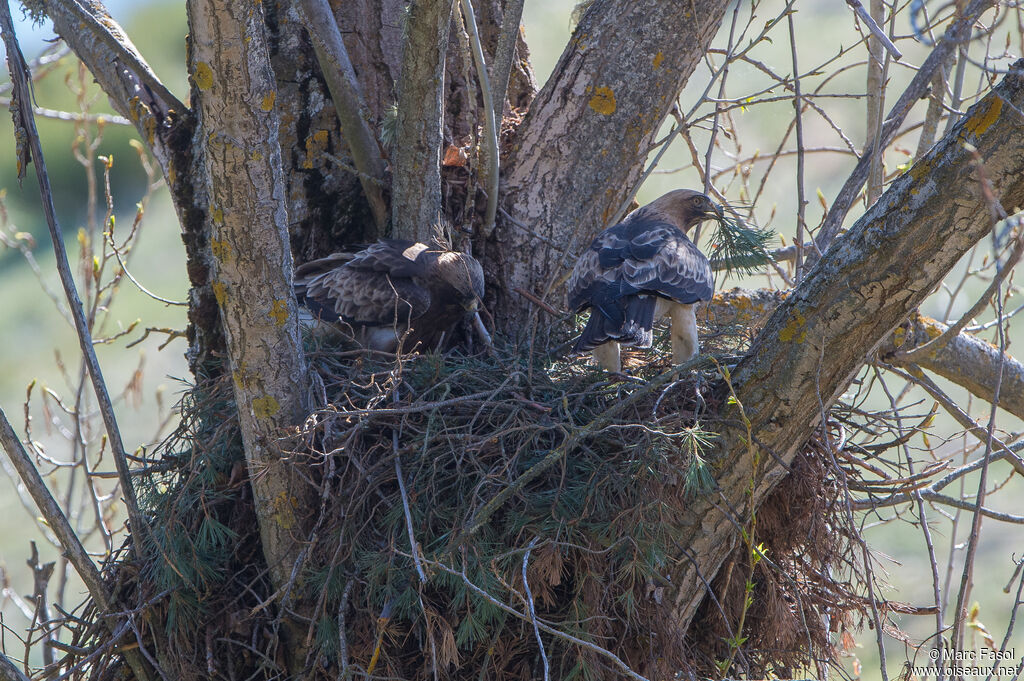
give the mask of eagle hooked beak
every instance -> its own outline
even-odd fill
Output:
[[[479,298],[475,297],[468,300],[464,300],[462,303],[463,308],[465,309],[467,313],[474,313],[478,311],[480,304]]]

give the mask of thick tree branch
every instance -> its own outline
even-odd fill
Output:
[[[238,413],[263,550],[275,590],[288,585],[304,540],[302,510],[317,507],[313,489],[304,481],[297,466],[284,461],[279,444],[288,428],[301,424],[307,412],[308,380],[298,325],[297,305],[292,290],[292,263],[288,243],[288,216],[279,137],[280,114],[275,102],[276,84],[267,49],[263,11],[259,3],[190,0],[188,7],[192,45],[190,71],[200,93],[197,103],[205,190],[209,197],[210,258],[213,274],[213,287],[225,333]],[[288,642],[291,664],[303,665],[302,636],[292,635]]]
[[[1004,205],[1024,204],[1024,128],[1018,111],[1024,103],[1024,61],[1015,63],[1002,83],[970,109],[965,117],[919,162],[898,179],[819,263],[796,290],[772,314],[734,375],[737,396],[749,415],[755,439],[772,456],[764,456],[754,484],[758,504],[785,474],[785,467],[818,425],[822,414],[847,387],[868,356],[922,302],[963,255],[992,229],[988,204],[978,180],[972,147],[976,148],[996,196]],[[731,522],[723,516],[723,507],[745,508],[744,497],[754,475],[753,461],[739,433],[729,429],[724,438],[722,472],[718,480],[723,504],[695,503],[690,526],[681,541],[696,558],[672,577],[679,625],[687,626],[703,595],[701,577],[715,574],[738,538]]]
[[[318,60],[336,109],[344,139],[347,143],[364,192],[370,205],[379,232],[384,233],[387,223],[387,206],[382,192],[386,168],[376,137],[370,127],[367,106],[333,14],[326,0],[300,0],[307,30],[313,42]]]
[[[441,217],[440,151],[442,138],[445,55],[454,0],[414,0],[409,4],[401,74],[398,85],[396,136],[392,153],[392,223],[394,236],[425,241],[430,238],[431,228]]]
[[[66,42],[88,69],[109,98],[113,108],[132,122],[144,142],[156,158],[165,177],[171,183],[169,173],[184,173],[184,168],[172,169],[174,153],[170,148],[173,129],[189,119],[189,109],[163,85],[126,34],[98,0],[45,0],[46,14],[53,22],[55,32]]]
[[[553,242],[574,251],[573,246],[603,228],[641,175],[644,159],[664,118],[715,34],[727,4],[724,0],[695,0],[691,3],[648,0],[596,0],[585,14],[548,81],[536,97],[520,129],[511,161],[506,164],[504,206],[513,219],[499,226],[496,237],[501,247],[487,250],[498,258],[506,290],[544,291],[564,268],[562,252],[549,246]],[[530,312],[526,302],[511,295],[499,307],[505,329],[519,328]],[[515,227],[515,223],[531,226],[529,232]]]
[[[991,402],[999,368],[999,352],[993,345],[967,332],[960,332],[941,347],[916,358],[916,366],[936,374],[966,389],[978,398]],[[765,323],[772,312],[784,301],[789,292],[765,289],[738,289],[717,293],[713,300],[701,308],[703,317],[711,327],[743,326],[753,334]],[[887,363],[908,370],[911,364],[898,352],[903,348],[919,346],[946,333],[950,327],[915,311],[894,330],[877,348],[875,354]],[[1012,357],[1005,357],[999,406],[1019,418],[1024,419],[1024,364]]]

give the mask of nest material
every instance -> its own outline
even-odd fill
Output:
[[[312,602],[310,678],[337,678],[343,672],[393,678],[539,679],[543,664],[532,617],[560,633],[539,632],[553,679],[619,678],[623,673],[609,653],[648,678],[666,678],[680,670],[717,677],[727,631],[736,626],[743,597],[725,574],[747,574],[750,556],[738,549],[688,632],[676,630],[666,594],[685,516],[694,495],[707,493],[715,466],[713,420],[725,393],[712,372],[675,374],[664,350],[632,360],[634,381],[613,380],[578,360],[545,364],[510,352],[493,358],[425,354],[395,361],[359,351],[323,347],[310,353],[328,403],[307,420],[304,448],[290,455],[305,464],[321,493],[321,508],[307,510],[312,540],[295,584]],[[106,567],[123,603],[134,604],[140,637],[164,669],[178,678],[279,678],[288,675],[274,645],[280,627],[263,561],[228,384],[210,384],[183,406],[184,423],[142,485],[141,501],[157,521],[143,541],[143,563],[126,550]],[[845,542],[832,521],[835,490],[811,446],[796,461],[789,479],[760,511],[758,535],[773,563],[757,566],[755,592],[734,672],[764,673],[806,666],[829,650],[822,612],[839,616],[847,601],[828,575]],[[105,678],[116,670],[116,652],[111,647],[79,663],[80,677]],[[87,609],[73,643],[94,651],[105,634]],[[525,568],[533,606],[531,615],[522,576]]]

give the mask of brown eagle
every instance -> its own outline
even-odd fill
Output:
[[[345,324],[350,327],[357,341],[371,349],[394,352],[404,337],[403,349],[434,349],[458,321],[477,312],[484,293],[483,271],[477,260],[463,253],[407,240],[382,240],[357,253],[337,253],[306,263],[295,269],[294,286],[298,300],[320,321]]]
[[[671,338],[674,363],[682,363],[698,353],[695,304],[712,298],[714,277],[708,260],[685,234],[688,230],[706,219],[723,219],[722,209],[701,192],[683,189],[673,191],[630,213],[619,223],[602,231],[577,261],[568,284],[568,305],[578,313],[590,307],[590,317],[574,348],[574,352],[593,350],[596,361],[608,371],[621,371],[619,344],[650,348],[653,341],[653,322],[667,314],[671,319]]]

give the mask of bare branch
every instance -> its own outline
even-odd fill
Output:
[[[32,462],[2,409],[0,409],[0,442],[50,528],[57,537],[69,560],[82,579],[92,598],[103,611],[112,612],[114,603],[99,572],[86,551],[64,513],[51,494]],[[136,650],[125,650],[125,657],[140,680],[145,681],[150,678],[146,665]],[[10,14],[5,2],[0,7],[0,21],[4,23],[5,37],[11,28]],[[106,619],[112,632],[116,630],[117,624],[113,619]],[[8,55],[21,53],[8,51]],[[4,657],[0,662],[8,661]]]
[[[306,28],[311,38],[338,116],[343,136],[346,141],[379,232],[383,233],[387,225],[387,207],[380,187],[387,169],[376,138],[368,123],[367,106],[335,18],[326,0],[302,0],[300,4]]]
[[[994,0],[973,0],[960,17],[949,26],[943,37],[919,69],[899,99],[890,111],[882,127],[877,144],[867,147],[857,165],[837,195],[815,240],[821,253],[827,249],[838,233],[846,216],[867,179],[875,149],[881,153],[893,138],[913,105],[926,93],[933,75],[945,62],[948,56],[965,37],[970,35],[971,26],[979,16],[995,4]]]
[[[502,114],[498,107],[503,107],[502,101],[494,99],[491,85],[489,80],[475,13],[473,9],[471,0],[461,0],[460,5],[471,46],[473,58],[480,83],[483,103],[484,131],[483,139],[486,161],[486,171],[483,175],[487,196],[487,202],[482,230],[483,236],[489,236],[493,230],[497,211],[499,184],[500,162],[497,128]]]
[[[19,105],[11,110],[15,118],[16,136],[20,133],[26,136],[37,178],[43,210],[49,230],[56,259],[56,264],[74,322],[82,354],[89,373],[111,447],[121,486],[130,523],[134,531],[145,533],[147,525],[139,510],[134,487],[128,467],[127,458],[111,400],[93,345],[92,335],[69,263],[62,232],[57,222],[52,193],[33,114],[29,103],[31,99],[30,78],[15,34],[7,3],[0,3],[0,19],[13,86],[12,97]],[[134,542],[133,549],[139,552],[139,542]]]

